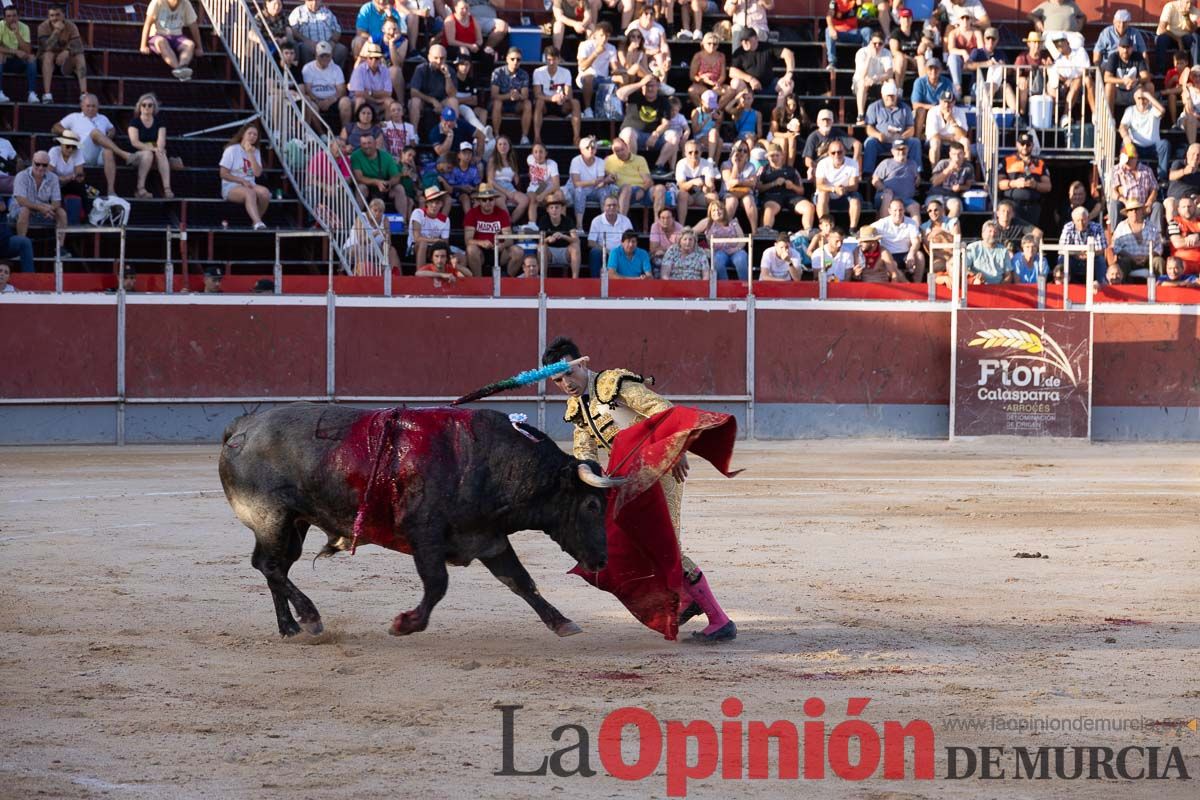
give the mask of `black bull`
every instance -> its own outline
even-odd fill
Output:
[[[225,430],[218,468],[225,494],[237,517],[256,534],[252,563],[267,578],[282,636],[323,630],[317,608],[288,578],[289,568],[299,559],[308,528],[318,526],[329,538],[320,555],[333,555],[359,541],[411,553],[425,590],[419,606],[396,617],[390,631],[400,636],[426,629],[431,610],[444,597],[448,582],[447,564],[466,565],[479,558],[499,580],[527,601],[547,626],[562,637],[580,630],[542,597],[507,539],[519,530],[543,530],[586,569],[599,570],[606,562],[605,517],[608,487],[619,482],[601,476],[598,465],[570,457],[536,428],[515,425],[498,412],[437,409],[365,411],[328,405],[298,403],[238,418]]]

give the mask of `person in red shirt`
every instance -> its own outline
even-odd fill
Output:
[[[497,242],[495,237],[500,234],[511,235],[511,219],[506,209],[497,206],[495,201],[499,194],[489,183],[482,183],[475,197],[477,203],[464,216],[464,234],[467,256],[467,268],[476,276],[483,275],[485,262],[505,264],[508,275],[514,276],[521,272],[523,249],[509,240]],[[492,256],[492,252],[497,252],[499,256]]]
[[[467,278],[472,277],[471,273],[459,265],[459,255],[452,255],[449,246],[442,241],[432,246],[430,253],[431,263],[425,265],[418,268],[415,273],[415,277],[428,277],[438,279],[446,279],[452,283],[459,278]]]
[[[846,42],[865,47],[869,42],[872,31],[871,27],[860,27],[858,12],[862,0],[830,0],[826,20],[825,40],[827,60],[827,67],[831,75],[831,92],[833,88],[833,77],[837,62],[837,43]],[[880,14],[887,13],[885,9],[880,8]],[[883,32],[886,39],[888,32],[885,28]]]

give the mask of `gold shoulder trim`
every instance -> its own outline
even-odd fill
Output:
[[[620,392],[621,385],[626,381],[632,381],[640,383],[645,383],[642,376],[624,369],[611,369],[598,373],[595,379],[596,396],[599,401],[609,405]]]
[[[569,396],[567,400],[565,412],[563,417],[564,421],[571,422],[582,425],[583,423],[581,412],[580,398]]]

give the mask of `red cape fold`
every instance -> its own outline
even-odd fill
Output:
[[[686,450],[706,460],[728,478],[738,474],[729,467],[737,432],[736,420],[730,415],[676,406],[621,431],[613,441],[608,471],[611,476],[630,478],[626,484],[610,491],[606,522],[608,555],[607,567],[595,574],[577,567],[570,571],[599,588],[614,594],[640,622],[671,640],[676,640],[683,578],[680,549],[660,479],[671,470]]]

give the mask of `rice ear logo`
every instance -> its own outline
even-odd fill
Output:
[[[1012,328],[997,328],[978,331],[975,338],[968,342],[968,347],[979,347],[983,349],[1005,348],[1021,351],[1029,355],[1013,355],[1006,357],[1011,361],[1025,361],[1043,363],[1054,367],[1062,373],[1073,385],[1077,386],[1079,378],[1075,373],[1069,359],[1057,342],[1042,329],[1023,320],[1013,318],[1012,322],[1025,327],[1030,331],[1024,331]]]

